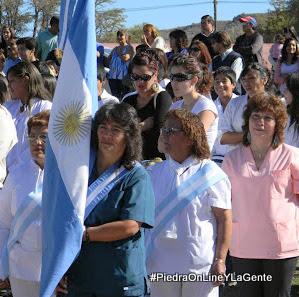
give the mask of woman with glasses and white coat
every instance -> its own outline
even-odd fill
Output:
[[[159,60],[157,55],[153,49],[149,49],[136,54],[131,62],[129,69],[131,79],[133,80],[136,91],[128,94],[123,98],[123,102],[127,103],[134,107],[137,111],[138,116],[140,120],[140,125],[142,130],[143,146],[143,159],[152,159],[156,157],[163,157],[163,154],[160,153],[157,148],[158,144],[159,132],[164,120],[165,115],[169,108],[172,102],[171,98],[167,91],[160,87],[158,83],[158,78]]]
[[[47,110],[39,113],[29,119],[27,123],[28,131],[27,139],[30,150],[31,156],[30,160],[17,165],[8,175],[3,188],[0,192],[0,251],[1,255],[0,262],[0,289],[7,288],[10,281],[13,297],[38,297],[40,284],[42,247],[41,238],[41,205],[45,155],[45,146],[47,135],[50,112]]]
[[[221,277],[225,272],[225,260],[231,236],[231,215],[230,182],[220,167],[210,160],[210,153],[204,128],[198,116],[184,109],[170,110],[166,115],[166,120],[162,129],[160,138],[169,157],[167,160],[147,168],[151,177],[155,195],[155,227],[149,234],[147,242],[147,268],[149,273],[164,273],[165,277],[170,277],[167,281],[161,279],[151,283],[151,297],[218,297],[218,286],[221,282]],[[208,277],[209,272],[213,275],[214,279]],[[192,282],[187,275],[197,280]],[[176,275],[177,279],[171,277]]]

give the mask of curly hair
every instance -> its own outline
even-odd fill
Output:
[[[27,125],[28,131],[28,135],[30,135],[32,127],[43,127],[47,128],[49,123],[50,114],[50,110],[45,110],[43,111],[38,113],[33,116],[28,120]]]
[[[200,50],[200,54],[198,58],[199,62],[204,64],[208,65],[212,63],[212,59],[208,49],[206,45],[201,41],[197,39],[195,40],[193,40],[189,48],[189,52],[195,47],[199,49]]]
[[[295,129],[298,134],[299,132],[299,73],[297,72],[289,75],[286,80],[286,84],[287,88],[292,95],[292,101],[288,107],[287,106],[287,111],[290,117],[290,126],[294,124],[295,122]]]
[[[135,66],[145,66],[147,67],[155,73],[157,73],[157,72],[159,68],[159,58],[155,50],[150,48],[139,51],[138,51],[130,62],[128,70],[129,74],[131,74],[134,67]]]
[[[180,122],[182,126],[182,129],[187,137],[192,141],[192,155],[199,160],[206,159],[210,158],[210,152],[206,134],[203,124],[198,116],[190,112],[185,109],[177,109],[168,111],[165,117],[165,121],[168,119],[172,118]]]
[[[123,130],[125,134],[125,138],[126,146],[124,154],[122,157],[121,164],[125,166],[128,169],[133,168],[132,167],[136,161],[141,160],[142,154],[142,142],[141,131],[139,125],[139,119],[136,110],[130,105],[126,103],[109,103],[101,107],[96,113],[94,117],[92,125],[91,138],[91,145],[93,149],[98,150],[98,137],[97,132],[99,125],[108,122],[112,122],[120,126]]]
[[[286,109],[283,103],[279,98],[274,95],[267,93],[263,93],[265,94],[260,94],[253,97],[249,100],[246,108],[243,113],[244,125],[242,126],[243,134],[243,142],[242,142],[244,146],[249,146],[250,142],[247,137],[249,130],[249,121],[250,117],[253,112],[271,112],[275,119],[275,129],[273,137],[272,146],[273,149],[277,148],[280,144],[284,142],[284,131],[286,126],[287,120],[287,116]],[[277,141],[274,141],[275,137]]]
[[[288,54],[286,50],[287,47],[291,41],[295,41],[296,45],[296,52],[297,53],[293,54],[292,60],[292,64],[294,64],[297,60],[299,56],[299,52],[298,43],[296,39],[291,37],[292,38],[287,38],[284,43],[282,48],[281,53],[280,63],[285,62],[287,62]]]

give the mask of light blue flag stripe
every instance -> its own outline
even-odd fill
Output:
[[[50,132],[46,150],[46,156],[42,206],[42,242],[43,246],[40,297],[51,297],[58,283],[70,266],[80,251],[83,232],[83,216],[85,208],[87,189],[87,183],[81,186],[80,177],[76,172],[86,172],[85,182],[88,178],[88,171],[81,168],[88,168],[88,162],[84,163],[75,155],[67,154],[80,144],[58,143],[55,135]],[[65,89],[64,78],[68,83],[73,73],[67,72],[68,66],[67,62],[72,63],[69,57],[75,57],[76,61],[71,65],[79,65],[77,76],[79,81],[71,82],[76,89],[87,86],[92,102],[88,102],[87,106],[92,106],[92,114],[97,110],[96,76],[96,49],[95,26],[95,0],[71,0],[69,1],[62,1],[62,5],[70,4],[68,7],[62,7],[62,13],[67,11],[67,28],[65,42],[68,46],[64,52],[59,79],[54,97],[51,118],[57,118],[56,112],[60,111],[60,103],[64,100],[72,101],[74,99],[86,104],[87,98],[70,98],[71,90]],[[67,168],[61,166],[63,158],[74,168],[69,173],[69,177],[75,177],[74,181],[66,176]],[[78,193],[79,191],[86,194],[70,197],[70,193]],[[49,131],[55,131],[54,126],[50,128],[51,120],[50,118]],[[81,94],[85,94],[86,89],[82,89]],[[76,191],[72,191],[71,187],[76,187]],[[84,151],[89,151],[85,146]],[[89,123],[87,130],[91,128]],[[73,183],[70,187],[70,179]],[[60,21],[64,19],[61,15]]]

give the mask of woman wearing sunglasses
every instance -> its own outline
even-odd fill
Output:
[[[220,279],[215,277],[225,273],[225,259],[231,235],[231,209],[230,184],[228,178],[218,166],[210,160],[210,153],[204,128],[198,116],[184,109],[170,110],[166,116],[166,120],[161,131],[161,140],[169,157],[167,160],[148,168],[152,181],[156,200],[155,219],[155,227],[149,234],[147,249],[147,264],[148,272],[152,273],[161,272],[170,276],[176,273],[181,276],[188,275],[195,277],[197,281],[169,279],[169,282],[162,280],[151,283],[151,297],[218,297],[218,287]],[[214,275],[214,287],[212,279],[204,281],[200,277],[207,276],[208,272]]]
[[[170,78],[174,94],[178,97],[182,97],[183,99],[175,102],[172,104],[171,109],[175,109],[184,108],[193,113],[198,115],[203,124],[205,129],[210,150],[212,150],[217,135],[218,123],[218,113],[214,102],[203,95],[198,91],[201,89],[204,82],[204,72],[197,59],[191,56],[181,55],[177,55],[174,59],[170,66]]]
[[[160,153],[157,148],[160,129],[164,120],[165,115],[172,103],[170,95],[162,88],[158,85],[158,75],[159,63],[158,58],[153,49],[148,49],[148,50],[137,53],[134,57],[130,65],[129,70],[132,81],[133,80],[136,91],[128,94],[124,97],[123,101],[134,107],[137,111],[138,116],[140,120],[140,125],[142,130],[143,146],[143,159],[152,159],[156,157],[163,157],[163,154]]]
[[[211,65],[212,61],[209,51],[206,45],[202,42],[198,40],[194,40],[191,44],[189,48],[189,51],[190,55],[198,59],[199,62],[204,64],[208,66],[208,67]]]

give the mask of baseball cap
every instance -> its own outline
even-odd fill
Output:
[[[252,25],[254,27],[258,26],[257,25],[257,22],[255,18],[251,16],[246,16],[248,17],[243,17],[239,18],[239,21],[243,23],[248,23]]]

